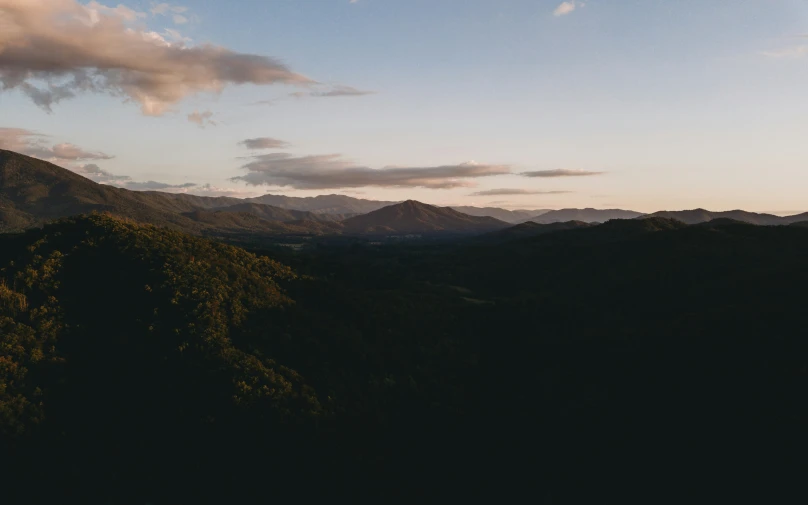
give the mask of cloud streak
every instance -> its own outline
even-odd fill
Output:
[[[603,174],[606,172],[566,169],[557,169],[553,170],[548,170],[524,172],[519,174],[528,177],[547,178],[570,177],[577,177],[594,176]]]
[[[297,189],[332,189],[366,187],[419,187],[437,189],[474,186],[468,179],[511,173],[510,167],[503,165],[478,164],[473,162],[451,165],[428,167],[389,167],[382,169],[375,169],[354,163],[337,154],[296,157],[285,153],[274,153],[254,157],[252,161],[243,166],[247,174],[231,179],[235,181],[241,181],[253,186],[270,186],[291,187]]]
[[[139,191],[154,191],[172,189],[187,189],[196,187],[197,183],[170,184],[154,181],[137,182],[131,181],[124,184],[127,189]]]
[[[74,171],[98,183],[111,184],[117,185],[131,180],[130,177],[123,175],[115,175],[99,167],[95,164],[89,164],[77,167],[74,170]]]
[[[290,96],[295,98],[318,97],[339,97],[362,96],[375,94],[375,91],[361,90],[350,86],[340,85],[336,85],[329,88],[310,91],[303,91],[291,93]]]
[[[129,25],[141,15],[124,7],[106,8],[94,2],[84,6],[75,0],[0,0],[0,91],[19,89],[37,105],[50,112],[53,105],[82,93],[104,93],[138,104],[143,114],[159,116],[187,97],[205,92],[217,93],[229,86],[243,84],[268,85],[276,84],[309,85],[314,81],[292,71],[279,61],[260,55],[239,53],[214,45],[187,47],[182,42],[172,43],[159,34]]]
[[[101,152],[89,151],[70,143],[50,144],[48,136],[24,129],[16,128],[0,128],[0,149],[4,149],[17,152],[26,155],[50,161],[84,161],[113,159],[113,156]]]
[[[543,191],[537,190],[515,189],[491,189],[493,190],[488,190],[471,193],[469,196],[494,196],[517,195],[544,195],[567,194],[572,193],[569,191]]]
[[[238,144],[250,149],[256,150],[261,149],[277,149],[289,147],[290,144],[284,141],[278,139],[267,137],[245,139]]]
[[[788,47],[775,50],[765,51],[761,51],[759,54],[772,59],[796,59],[808,56],[808,45],[800,45],[796,46]]]

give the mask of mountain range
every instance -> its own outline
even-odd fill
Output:
[[[599,209],[589,208],[581,209],[567,208],[569,209],[552,210],[532,218],[529,220],[542,224],[546,224],[559,222],[578,221],[589,223],[600,223],[615,219],[631,219],[642,216],[643,213],[628,210],[616,209]]]
[[[737,210],[718,212],[713,212],[702,209],[693,209],[695,210],[673,211],[660,211],[641,217],[662,217],[675,219],[688,224],[695,224],[706,223],[718,219],[728,219],[741,222],[758,225],[787,225],[808,220],[808,212],[790,216],[778,216],[770,214],[749,212],[741,210]]]
[[[104,212],[195,234],[214,235],[239,233],[275,235],[391,235],[478,234],[501,232],[489,237],[493,240],[531,236],[559,230],[580,227],[584,224],[639,218],[669,218],[688,224],[706,223],[720,218],[759,225],[787,225],[808,221],[808,213],[785,217],[741,211],[712,212],[702,209],[679,211],[662,211],[649,214],[619,209],[606,209],[510,210],[488,207],[438,207],[414,201],[396,202],[359,199],[336,194],[302,198],[268,194],[253,198],[210,197],[149,191],[141,192],[100,184],[51,163],[6,150],[0,150],[0,231],[16,231],[38,226],[59,218],[95,212]]]
[[[495,218],[508,223],[516,224],[532,220],[552,210],[546,209],[527,210],[523,209],[515,210],[509,210],[493,207],[454,206],[450,207],[459,212],[473,216],[477,216],[481,217],[486,216]]]
[[[443,232],[462,233],[480,233],[508,227],[508,223],[486,216],[471,216],[447,207],[436,207],[411,200],[398,204],[390,206],[362,215],[346,219],[343,224],[345,232],[355,234],[426,234]]]

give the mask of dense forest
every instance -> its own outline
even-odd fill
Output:
[[[727,220],[689,226],[671,219],[621,220],[529,236],[381,244],[353,241],[315,244],[302,250],[252,244],[250,250],[116,217],[98,214],[64,219],[37,229],[0,236],[0,440],[4,503],[262,503],[291,497],[301,501],[349,498],[360,502],[469,501],[572,503],[678,502],[685,497],[717,501],[756,496],[780,502],[800,474],[808,409],[808,349],[804,321],[808,229],[795,226],[755,226]]]

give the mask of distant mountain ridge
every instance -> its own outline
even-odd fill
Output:
[[[106,212],[144,222],[196,234],[243,233],[277,234],[408,233],[480,233],[506,227],[507,223],[488,217],[470,216],[448,208],[441,208],[410,201],[400,204],[355,199],[340,195],[326,195],[309,198],[282,197],[271,195],[243,200],[225,197],[212,197],[154,192],[138,192],[101,184],[48,162],[9,151],[0,150],[0,231],[13,231],[38,226],[55,219],[94,212]],[[268,205],[264,202],[273,202],[283,205],[304,205],[314,210],[297,210]],[[377,210],[341,221],[344,216],[368,208]],[[337,210],[346,212],[338,215]]]
[[[641,212],[619,209],[598,209],[590,208],[580,209],[569,208],[550,211],[528,220],[541,224],[546,224],[558,222],[579,221],[590,223],[596,222],[601,223],[614,219],[632,219],[645,215]]]
[[[646,219],[667,218],[691,225],[720,220],[735,221],[759,225],[787,225],[808,222],[808,212],[784,217],[738,210],[715,212],[699,209],[679,211],[663,211],[647,214],[619,209],[506,210],[492,207],[438,207],[409,200],[402,203],[358,199],[343,195],[324,195],[306,198],[271,195],[245,199],[153,192],[139,192],[101,184],[48,162],[6,150],[0,150],[0,232],[21,230],[38,226],[55,219],[94,212],[107,212],[139,221],[197,234],[241,233],[270,234],[433,234],[442,233],[469,234],[502,231],[503,235],[540,234],[548,230],[529,225],[507,232],[508,225],[530,221],[540,225],[575,222],[598,223],[619,219]],[[535,212],[542,213],[527,220],[525,216]]]
[[[729,219],[746,223],[758,225],[786,225],[808,220],[808,213],[804,213],[791,216],[779,216],[771,214],[760,213],[756,213],[740,210],[714,212],[699,208],[699,209],[676,211],[661,211],[646,215],[641,217],[665,217],[679,220],[687,224],[695,224],[706,223],[718,219]]]
[[[456,206],[451,206],[451,208],[459,212],[473,216],[481,217],[486,216],[493,217],[502,221],[515,224],[526,221],[551,211],[548,209],[526,210],[509,210],[493,207]]]
[[[480,233],[508,227],[508,223],[486,216],[481,217],[464,214],[448,207],[437,207],[411,200],[398,204],[389,206],[367,214],[346,219],[343,224],[345,232],[359,234],[431,234],[439,232],[464,233]]]

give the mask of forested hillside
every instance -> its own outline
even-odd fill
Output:
[[[274,497],[345,498],[361,487],[364,501],[390,501],[390,489],[401,489],[396,499],[415,499],[427,488],[447,499],[514,501],[529,491],[548,503],[588,503],[602,495],[661,502],[704,486],[735,498],[757,491],[771,499],[789,488],[733,490],[721,486],[752,470],[759,476],[781,471],[783,465],[757,465],[777,455],[781,463],[795,461],[808,412],[808,346],[802,326],[808,230],[800,227],[763,227],[727,222],[693,226],[669,219],[625,220],[494,243],[470,241],[378,246],[357,243],[295,251],[284,248],[247,251],[189,235],[104,215],[69,218],[22,234],[0,236],[0,434],[7,456],[0,464],[9,503],[197,503],[250,502],[271,490]],[[688,475],[687,487],[668,488],[673,476]],[[769,441],[744,435],[756,430],[771,431]],[[641,463],[651,457],[663,462],[651,467]]]

